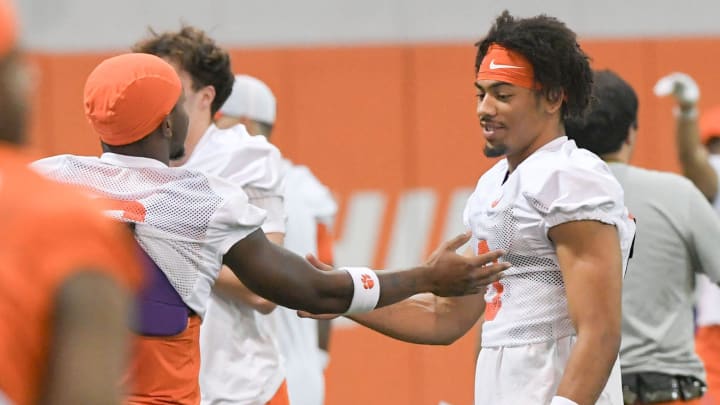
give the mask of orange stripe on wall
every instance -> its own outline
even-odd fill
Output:
[[[382,267],[385,251],[397,197],[404,188],[430,187],[440,191],[440,207],[447,207],[447,194],[455,188],[473,186],[480,174],[494,163],[482,156],[483,143],[475,114],[475,94],[473,86],[474,48],[469,43],[450,45],[417,45],[374,47],[251,50],[233,49],[232,56],[236,71],[258,76],[272,87],[278,98],[278,121],[274,140],[289,158],[307,165],[346,202],[350,192],[362,189],[382,190],[391,196],[383,222],[382,243],[374,264]],[[474,333],[449,348],[424,347],[402,344],[359,328],[336,331],[331,347],[332,360],[328,375],[328,405],[372,404],[377,405],[436,405],[441,398],[455,405],[470,405],[472,400]],[[672,101],[655,99],[651,88],[659,77],[671,71],[684,71],[696,77],[702,89],[700,109],[720,103],[720,80],[715,73],[720,47],[719,38],[584,41],[584,47],[592,57],[596,68],[613,68],[634,86],[640,98],[639,137],[633,163],[649,168],[678,171],[673,134]],[[82,90],[85,78],[105,54],[37,54],[30,57],[40,73],[30,143],[43,154],[71,153],[90,154],[99,152],[97,137],[92,134],[82,113]],[[433,243],[438,240],[445,218],[441,210],[434,226]]]

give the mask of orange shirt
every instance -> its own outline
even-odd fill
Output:
[[[56,291],[68,277],[80,270],[91,269],[106,273],[127,288],[135,289],[141,281],[140,269],[132,253],[131,236],[125,227],[104,217],[96,205],[71,187],[54,183],[42,178],[27,167],[28,159],[6,145],[0,145],[0,280],[0,383],[0,389],[10,400],[19,405],[35,403],[40,390],[41,379],[48,361],[48,350],[50,345],[52,308]]]

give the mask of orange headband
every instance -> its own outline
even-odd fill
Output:
[[[532,89],[537,89],[538,85],[534,79],[534,71],[532,66],[524,56],[517,52],[505,48],[497,44],[491,44],[483,59],[477,74],[477,80],[493,80],[505,82],[521,87]]]
[[[0,57],[5,55],[14,48],[17,40],[17,18],[12,4],[10,0],[0,0]]]

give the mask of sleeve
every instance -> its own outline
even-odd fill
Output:
[[[233,245],[261,227],[266,218],[266,211],[249,203],[248,198],[244,191],[227,182],[217,178],[212,180],[212,187],[222,198],[222,202],[210,219],[206,236],[208,244],[212,246],[218,246],[219,251],[223,256]]]
[[[688,220],[689,241],[688,245],[692,250],[692,255],[697,265],[697,270],[704,273],[714,282],[720,282],[720,254],[718,254],[717,244],[720,239],[720,218],[704,196],[694,185],[687,181],[687,190],[686,195],[687,207],[685,213]]]
[[[283,186],[284,174],[282,157],[278,149],[267,141],[264,137],[251,137],[245,138],[243,148],[238,148],[233,155],[234,162],[243,162],[228,173],[225,178],[231,182],[242,186],[248,197],[250,203],[266,211],[266,218],[261,229],[266,233],[285,233],[287,217],[283,199]],[[233,130],[239,130],[242,128],[238,127]]]
[[[600,161],[583,164],[565,165],[554,168],[532,187],[530,191],[523,193],[528,202],[539,214],[543,220],[543,231],[546,236],[551,228],[564,223],[582,220],[593,220],[617,226],[625,223],[628,215],[624,205],[624,193],[621,186],[604,163]]]
[[[286,222],[287,218],[283,196],[275,190],[266,190],[253,187],[247,186],[243,190],[247,193],[249,203],[266,211],[266,217],[265,221],[262,225],[262,230],[266,233],[286,233]]]

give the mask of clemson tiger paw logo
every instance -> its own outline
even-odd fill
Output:
[[[372,277],[367,274],[363,274],[361,277],[362,284],[365,289],[372,289],[374,286],[374,281]]]

